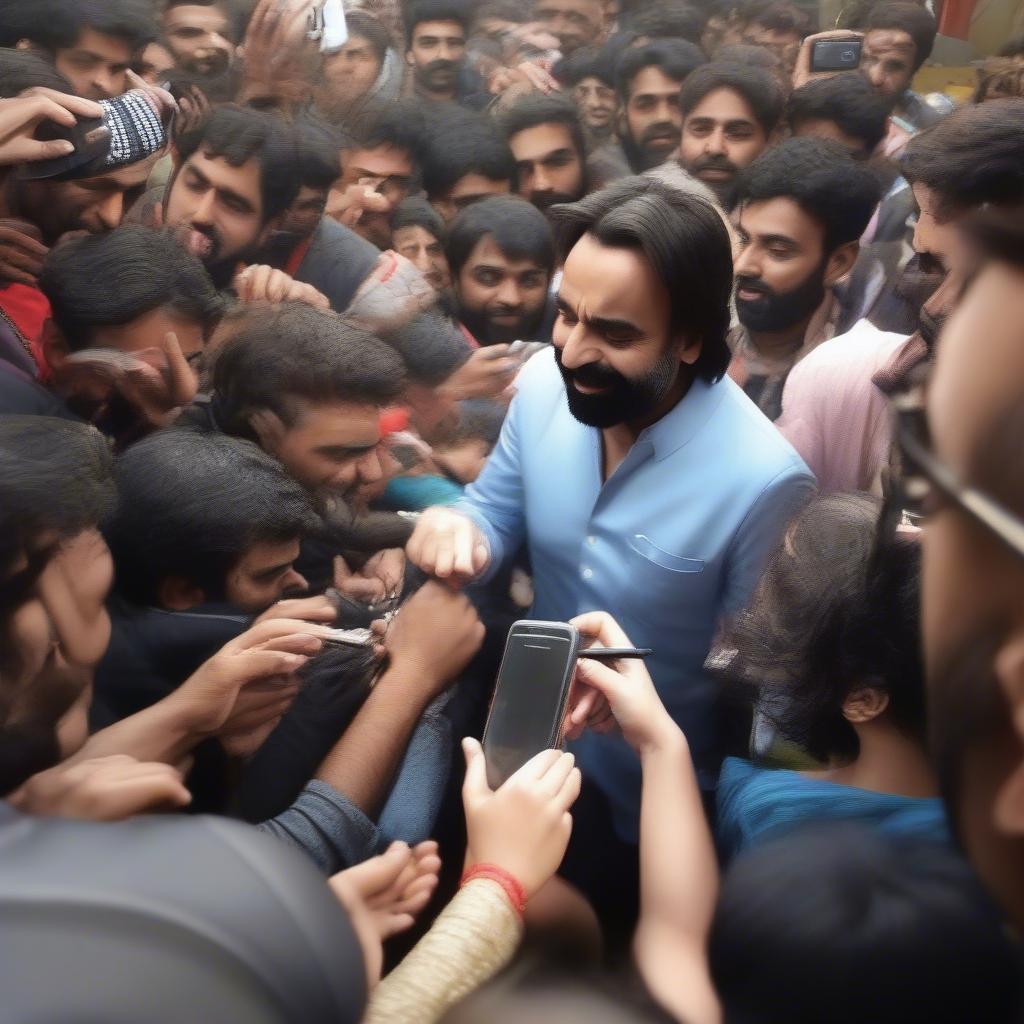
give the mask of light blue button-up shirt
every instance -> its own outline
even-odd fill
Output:
[[[728,378],[712,385],[697,380],[676,407],[640,435],[621,464],[604,482],[601,431],[578,422],[568,410],[563,380],[550,351],[535,356],[523,370],[500,440],[482,475],[455,507],[471,516],[487,537],[492,557],[490,573],[527,540],[534,576],[534,618],[564,621],[586,611],[607,610],[637,645],[655,650],[647,664],[663,702],[686,734],[698,768],[717,771],[714,685],[702,668],[720,616],[743,607],[792,515],[812,494],[815,480],[802,460],[742,391]],[[640,791],[640,764],[621,737],[588,733],[572,745],[580,767],[609,797],[621,835],[636,840]]]

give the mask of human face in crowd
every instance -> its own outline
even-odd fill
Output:
[[[383,250],[391,245],[390,218],[393,209],[408,196],[414,168],[411,155],[407,150],[387,145],[368,149],[357,149],[342,151],[342,172],[340,184],[342,188],[357,184],[367,185],[388,201],[388,209],[379,211],[364,211],[354,229]]]
[[[815,137],[835,142],[847,149],[854,158],[860,160],[867,160],[871,155],[871,151],[866,148],[864,140],[848,134],[834,121],[823,118],[811,118],[797,124],[793,129],[792,136],[796,138],[803,137]]]
[[[236,168],[224,159],[208,155],[200,149],[184,163],[173,179],[166,202],[165,221],[185,248],[204,263],[208,269],[226,269],[228,277],[237,263],[260,243],[264,234],[259,162],[253,159]]]
[[[925,525],[922,546],[922,631],[927,673],[931,740],[953,826],[969,859],[1018,929],[1024,925],[1024,758],[1024,560],[951,501],[938,500]],[[927,395],[927,415],[933,450],[962,482],[972,485],[971,467],[995,459],[998,468],[988,476],[1007,474],[1003,492],[991,495],[1017,517],[1024,510],[1020,481],[1021,464],[1017,455],[987,456],[1007,433],[1007,423],[1018,423],[1024,384],[1024,346],[1020,329],[1024,319],[1024,273],[1003,263],[992,263],[980,272],[943,330]]]
[[[682,119],[679,103],[681,81],[669,78],[659,67],[643,68],[630,83],[629,98],[625,108],[625,120],[627,134],[639,151],[644,170],[665,162],[678,148],[680,143]]]
[[[142,79],[152,85],[158,85],[164,81],[167,73],[175,67],[175,61],[169,50],[159,42],[151,42],[144,48],[135,68]]]
[[[424,93],[441,97],[455,97],[458,72],[465,58],[466,40],[464,29],[458,22],[452,21],[421,22],[415,27],[406,60],[413,68],[417,88]]]
[[[430,202],[446,223],[450,223],[461,210],[482,199],[492,196],[510,194],[512,190],[510,181],[506,179],[491,179],[474,172],[466,175],[459,179],[447,194],[431,198]]]
[[[39,228],[46,244],[52,246],[65,234],[72,231],[86,231],[93,234],[100,234],[118,227],[127,211],[143,195],[148,177],[158,157],[154,157],[99,176],[78,181],[11,181],[13,204],[19,215]]]
[[[823,226],[790,198],[779,197],[770,200],[745,204],[734,211],[733,220],[739,243],[739,251],[734,260],[737,314],[741,323],[751,331],[760,332],[784,331],[807,323],[825,296],[827,270],[831,279],[836,268],[826,264]]]
[[[415,383],[409,383],[403,393],[402,401],[409,411],[411,424],[422,439],[431,445],[440,439],[451,436],[452,431],[458,422],[458,402],[444,387],[430,387]]]
[[[231,20],[227,10],[218,6],[184,5],[170,8],[163,15],[164,38],[179,67],[188,71],[206,75],[219,73],[225,70],[233,58],[235,47],[231,40],[232,32]]]
[[[864,36],[860,69],[876,90],[886,97],[895,101],[910,87],[914,71],[916,48],[912,38],[908,33],[897,29],[874,29]]]
[[[288,428],[278,422],[273,431],[255,426],[263,447],[278,460],[292,477],[310,492],[337,494],[348,499],[352,499],[361,487],[379,481],[383,474],[380,451],[380,409],[375,405],[337,402],[312,405],[305,402],[295,422]]]
[[[965,248],[955,220],[944,219],[939,214],[940,206],[939,197],[926,185],[915,183],[912,190],[919,209],[913,237],[913,246],[916,253],[929,255],[939,262],[947,272],[963,270],[966,259]]]
[[[308,590],[308,581],[293,568],[300,551],[300,540],[295,538],[281,542],[259,542],[247,551],[236,565],[229,571],[225,586],[227,601],[250,614],[258,614],[283,598],[297,596]]]
[[[457,276],[456,287],[460,318],[479,341],[489,344],[531,339],[543,315],[550,279],[547,269],[529,258],[511,259],[499,248],[491,235],[485,235],[477,243]]]
[[[130,87],[127,77],[134,55],[130,45],[126,40],[99,33],[86,27],[81,33],[73,46],[55,51],[54,66],[69,82],[77,95],[93,100],[110,99],[127,91]]]
[[[568,404],[573,417],[588,425],[604,428],[625,424],[646,424],[660,418],[680,396],[681,362],[695,362],[700,352],[700,344],[686,347],[682,340],[670,337],[671,296],[644,255],[635,249],[606,246],[590,235],[584,235],[571,251],[565,263],[558,299],[558,314],[553,334],[556,358],[565,381]]]
[[[613,127],[618,110],[618,97],[615,89],[594,76],[589,76],[577,82],[572,91],[572,98],[576,105],[582,122],[589,131],[600,133],[610,131]]]
[[[517,163],[520,194],[541,210],[546,210],[554,204],[577,201],[583,194],[583,156],[576,147],[571,130],[566,124],[548,123],[526,129],[510,137],[508,142]]]
[[[324,214],[328,198],[329,190],[302,185],[298,195],[287,211],[281,225],[281,231],[293,235],[305,238],[311,235],[317,228]]]
[[[372,43],[364,36],[352,35],[340,50],[324,57],[322,68],[323,79],[332,98],[345,105],[357,103],[367,94],[380,75],[382,63]]]
[[[534,6],[534,18],[541,28],[557,38],[563,55],[569,55],[580,47],[596,41],[602,32],[604,25],[604,12],[601,0],[537,0]]]
[[[412,263],[420,272],[431,286],[440,292],[451,288],[451,278],[449,265],[441,241],[424,227],[417,225],[412,225],[395,230],[392,239],[392,248]]]
[[[746,100],[731,88],[721,88],[712,91],[700,101],[684,120],[680,152],[681,163],[687,171],[704,182],[721,196],[728,193],[739,171],[749,165],[768,145],[768,137]]]

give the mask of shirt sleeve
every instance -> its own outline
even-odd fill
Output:
[[[724,598],[722,607],[725,615],[735,614],[746,606],[771,555],[781,541],[792,518],[814,495],[816,488],[814,476],[804,468],[790,467],[778,474],[766,487],[748,510],[731,545],[729,553]]]
[[[506,418],[498,443],[479,478],[468,487],[463,498],[452,507],[471,518],[484,534],[489,547],[490,561],[488,568],[481,578],[485,582],[496,574],[505,560],[519,549],[525,534],[524,490],[521,470],[520,443],[521,418],[525,413],[525,401],[523,395],[516,395]]]
[[[315,780],[308,783],[291,807],[276,817],[257,826],[260,830],[294,846],[311,858],[325,874],[333,874],[379,853],[383,844],[378,828],[364,813],[328,784]]]

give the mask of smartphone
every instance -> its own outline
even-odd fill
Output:
[[[578,656],[580,637],[575,627],[567,623],[521,620],[514,623],[509,633],[483,738],[488,781],[492,788],[497,788],[539,752],[561,745],[563,723]]]
[[[862,41],[858,39],[840,40],[815,40],[811,54],[811,72],[833,72],[858,69],[861,61]]]

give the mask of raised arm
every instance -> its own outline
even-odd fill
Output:
[[[652,995],[678,1018],[692,1024],[718,1024],[722,1014],[710,977],[705,946],[718,892],[718,865],[686,739],[666,711],[643,664],[637,660],[606,664],[583,658],[579,663],[579,681],[604,695],[625,737],[641,759],[643,775],[640,827],[640,918],[634,942],[636,963]],[[582,634],[595,637],[603,647],[627,647],[633,644],[609,614],[597,612],[573,620]]]

